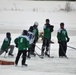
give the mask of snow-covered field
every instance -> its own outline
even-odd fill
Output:
[[[9,74],[13,75],[17,75],[18,74],[19,75],[24,74],[29,75],[33,74],[36,75],[34,74],[39,75],[76,75],[76,51],[72,49],[68,48],[67,51],[67,55],[69,59],[63,58],[63,59],[58,57],[58,44],[56,43],[51,45],[51,49],[50,52],[51,50],[50,55],[55,57],[53,58],[49,58],[45,57],[44,59],[39,58],[38,56],[34,57],[31,57],[31,59],[27,59],[27,61],[28,67],[22,67],[21,64],[21,58],[17,67],[13,66],[7,66],[9,65],[5,66],[0,65],[0,74],[3,75],[7,75],[5,74],[11,75]],[[0,57],[0,59],[6,60],[9,60],[14,61],[16,56],[17,50],[15,47],[13,54],[14,54],[14,57],[12,58],[10,57],[4,58],[4,54],[3,53]],[[76,39],[75,41],[76,36],[72,36],[71,38],[70,36],[71,40],[68,44],[69,45],[75,47],[76,47]],[[42,43],[37,43],[37,47],[38,46],[41,48]],[[40,54],[40,50],[36,47],[36,51]],[[56,37],[53,37],[53,40],[56,41]],[[15,34],[15,35],[13,33],[14,37],[18,36]],[[1,45],[2,40],[0,43]]]
[[[76,16],[76,11],[67,12],[63,11],[59,11],[60,8],[64,8],[66,3],[65,1],[63,2],[57,1],[59,2],[51,2],[47,1],[43,2],[35,2],[31,1],[27,2],[23,1],[8,1],[10,2],[4,1],[0,1],[0,47],[2,43],[4,38],[5,38],[5,34],[8,30],[9,31],[12,33],[12,44],[14,44],[14,40],[17,36],[21,35],[21,33],[23,29],[27,29],[36,21],[40,22],[39,23],[39,31],[41,31],[44,29],[42,28],[45,22],[45,19],[48,18],[51,20],[51,24],[55,25],[54,26],[54,30],[55,30],[52,34],[52,40],[56,43],[51,45],[50,55],[55,57],[53,58],[49,58],[45,57],[44,59],[40,59],[38,56],[34,57],[30,58],[32,59],[27,59],[27,61],[28,67],[21,67],[21,59],[20,59],[18,67],[13,66],[15,65],[9,66],[4,66],[0,65],[0,75],[7,75],[5,74],[12,75],[19,75],[23,74],[30,75],[61,75],[76,75],[76,50],[74,50],[70,48],[67,49],[67,55],[69,59],[64,58],[62,59],[58,57],[58,45],[56,35],[57,31],[59,28],[60,21],[65,23],[65,26],[69,33],[70,41],[68,44],[69,46],[76,47]],[[3,53],[0,57],[0,59],[7,60],[9,60],[14,61],[17,53],[17,48],[15,48],[13,53],[15,57],[11,58],[10,57],[4,58],[4,54]],[[74,8],[76,8],[76,2],[72,2]],[[37,47],[38,45],[41,49],[42,43],[37,43]],[[40,54],[40,50],[36,47],[36,51]],[[33,12],[34,7],[37,10]],[[13,12],[12,10],[13,7]],[[17,11],[16,9],[17,7]]]

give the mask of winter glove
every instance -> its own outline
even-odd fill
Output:
[[[67,42],[71,41],[70,40],[70,38],[67,38]]]
[[[53,30],[54,26],[52,24],[50,27],[50,31],[53,32]]]

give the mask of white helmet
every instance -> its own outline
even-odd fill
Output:
[[[35,22],[34,25],[38,26],[40,24],[37,22]]]

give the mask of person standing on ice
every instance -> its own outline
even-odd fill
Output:
[[[57,37],[59,45],[59,57],[66,57],[67,44],[67,41],[68,43],[70,39],[69,39],[67,31],[64,27],[64,23],[62,23],[64,22],[60,23],[60,28],[57,33]]]
[[[17,37],[14,41],[16,45],[17,49],[18,47],[18,52],[16,57],[15,64],[17,67],[18,63],[18,62],[22,53],[23,56],[22,57],[22,66],[27,66],[26,62],[25,64],[26,60],[27,48],[29,48],[30,47],[29,42],[29,38],[27,36],[28,33],[27,30],[23,30],[23,32],[21,36]]]
[[[43,56],[45,55],[43,54],[48,55],[46,56],[50,57],[50,54],[48,54],[49,49],[50,45],[51,38],[51,34],[53,31],[53,27],[55,27],[49,24],[50,22],[50,20],[48,19],[46,19],[46,25],[45,23],[43,30],[44,30],[43,34],[44,32],[43,37],[43,41],[41,54]],[[46,46],[46,49],[45,54],[44,52]]]
[[[31,49],[31,54],[35,56],[35,46],[38,40],[38,33],[39,35],[38,26],[39,25],[38,22],[35,22],[33,26],[33,29],[34,39]]]
[[[28,50],[28,54],[27,57],[30,58],[31,58],[30,55],[32,52],[32,46],[34,39],[33,26],[30,26],[29,30],[28,31],[28,35],[27,36],[29,37],[29,41],[30,47]]]
[[[5,38],[1,47],[0,54],[0,55],[4,53],[4,52],[8,53],[8,54],[8,55],[13,56],[13,54],[12,54],[14,49],[14,45],[10,45],[11,41],[11,33],[9,32],[6,33],[6,38]],[[9,53],[8,52],[8,49],[10,49]]]

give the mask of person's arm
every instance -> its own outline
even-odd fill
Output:
[[[8,46],[10,46],[11,41],[11,37],[7,39],[9,40]]]
[[[71,41],[70,40],[70,37],[69,39],[68,34],[66,30],[66,34],[67,42]]]
[[[61,42],[61,31],[60,29],[57,33],[58,44],[59,43]]]
[[[25,42],[26,46],[29,50],[30,47],[30,44],[29,39],[26,35]]]
[[[18,39],[17,37],[14,41],[14,42],[16,45],[17,48],[18,46]]]
[[[37,36],[36,40],[38,41],[39,33],[37,28],[37,32],[36,36]]]
[[[30,47],[30,45],[28,40],[27,41],[27,45],[26,43],[28,50]]]

